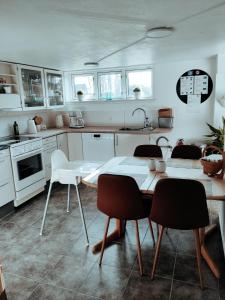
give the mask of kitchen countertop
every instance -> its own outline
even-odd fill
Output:
[[[156,128],[152,130],[148,129],[150,128],[146,128],[139,130],[134,129],[134,130],[128,129],[130,130],[118,130],[122,127],[120,126],[86,126],[83,128],[71,128],[65,127],[60,129],[54,128],[43,130],[34,134],[22,134],[23,136],[32,137],[38,137],[45,138],[63,133],[110,133],[131,134],[145,134],[143,135],[150,134],[162,134],[171,132],[172,128]]]

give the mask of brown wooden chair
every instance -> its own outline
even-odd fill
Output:
[[[201,149],[197,146],[193,145],[178,145],[180,146],[175,146],[172,152],[171,157],[172,158],[192,159],[196,159],[197,160],[201,158],[202,157],[202,153]]]
[[[134,152],[134,156],[139,157],[156,157],[161,158],[163,157],[162,152],[160,146],[156,145],[151,145],[145,144],[147,145],[141,145],[137,146]]]
[[[206,196],[204,186],[199,181],[188,179],[165,178],[158,181],[155,188],[151,212],[151,220],[159,224],[160,226],[160,230],[153,265],[151,276],[152,280],[154,277],[155,271],[161,244],[164,228],[168,228],[184,230],[193,230],[195,235],[196,246],[197,262],[201,288],[203,285],[202,277],[200,259],[201,261],[201,250],[199,229],[209,225],[209,218],[206,200]]]
[[[140,191],[136,182],[132,177],[120,175],[101,174],[98,179],[97,206],[99,210],[108,216],[105,229],[101,252],[99,265],[101,265],[105,247],[106,239],[111,218],[114,218],[124,220],[133,220],[135,224],[136,232],[137,248],[140,272],[141,275],[143,275],[143,271],[141,251],[138,223],[138,219],[148,218],[149,225],[153,241],[155,243],[153,230],[150,218],[151,207],[152,205],[152,201],[144,196]]]

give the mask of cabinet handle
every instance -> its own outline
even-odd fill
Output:
[[[118,135],[116,135],[116,146],[118,146]]]
[[[4,187],[4,186],[8,185],[8,182],[0,186],[0,188]]]

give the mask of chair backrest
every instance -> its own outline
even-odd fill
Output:
[[[209,224],[209,219],[204,186],[198,181],[190,179],[164,178],[158,181],[156,185],[154,193],[151,214],[151,219],[155,222],[169,228],[180,229],[194,229],[204,227]]]
[[[142,201],[141,194],[136,182],[132,177],[120,175],[105,174],[101,174],[98,179],[97,206],[100,211],[113,218],[125,219],[130,220],[134,219],[138,219],[139,215],[143,213],[144,206]]]
[[[163,157],[162,152],[160,146],[156,145],[150,145],[146,144],[148,145],[141,145],[137,146],[134,152],[134,156],[141,157],[157,157],[161,158]]]
[[[171,157],[172,158],[192,159],[196,159],[197,160],[201,158],[202,157],[202,153],[201,149],[197,146],[193,145],[178,145],[180,146],[175,146],[172,152]]]
[[[51,166],[52,170],[56,170],[62,168],[67,162],[68,164],[68,160],[67,158],[63,151],[62,151],[58,149],[58,150],[53,151],[52,155],[51,156]]]

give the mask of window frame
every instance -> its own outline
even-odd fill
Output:
[[[83,100],[82,103],[89,102],[107,103],[111,103],[123,101],[139,101],[154,100],[154,68],[150,65],[140,65],[138,66],[133,66],[117,68],[104,68],[100,69],[82,70],[70,72],[71,82],[72,101],[78,101],[75,91],[76,91],[74,81],[74,76],[93,76],[94,84],[94,92],[93,99]],[[152,96],[150,97],[141,97],[140,99],[136,99],[133,97],[129,97],[128,94],[129,89],[128,82],[128,78],[127,73],[134,71],[144,71],[146,70],[150,70],[152,74],[151,78]],[[101,93],[99,76],[103,74],[112,74],[114,73],[121,73],[121,98],[117,98],[110,100],[105,99],[101,97],[100,93]]]
[[[72,91],[72,99],[76,101],[79,101],[76,93],[78,92],[76,90],[74,78],[80,76],[93,76],[93,81],[94,91],[93,98],[91,98],[87,100],[83,100],[82,102],[94,101],[98,100],[96,96],[96,79],[95,72],[85,72],[79,73],[81,72],[77,73],[79,72],[71,74]]]
[[[121,69],[117,69],[119,70],[115,70],[103,71],[97,72],[97,76],[98,90],[97,89],[98,96],[98,100],[101,101],[106,102],[113,101],[124,100],[124,96],[123,83],[123,73]],[[112,99],[106,99],[101,97],[101,85],[100,76],[103,75],[109,75],[112,74],[120,74],[121,76],[121,97]]]
[[[153,80],[153,68],[151,67],[146,67],[140,68],[140,67],[138,68],[130,68],[125,70],[126,86],[126,96],[127,100],[137,100],[134,96],[129,96],[129,84],[128,73],[130,72],[147,71],[151,71],[151,85],[152,93],[151,97],[142,97],[139,99],[138,100],[145,100],[149,99],[150,100],[154,98],[153,95],[154,95]]]

